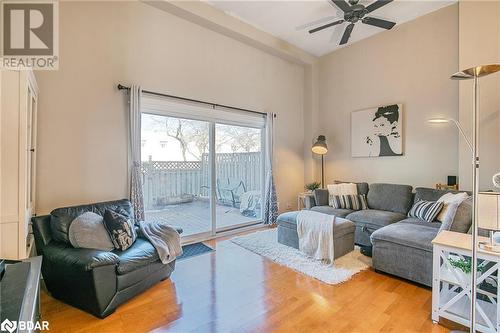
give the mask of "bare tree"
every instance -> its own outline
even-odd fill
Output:
[[[176,140],[179,144],[183,160],[187,161],[189,155],[197,160],[201,160],[203,155],[209,152],[209,130],[206,122],[168,117],[154,117],[152,119],[156,126],[157,130],[164,131],[170,137]],[[225,146],[229,146],[233,152],[247,152],[258,151],[260,148],[260,131],[255,129],[242,127],[223,125],[217,126],[216,137],[216,151],[220,151]]]

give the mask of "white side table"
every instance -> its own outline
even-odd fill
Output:
[[[297,205],[297,210],[301,210],[301,209],[305,208],[305,206],[304,201],[307,196],[313,196],[313,193],[311,192],[303,192],[298,194]]]
[[[451,265],[450,260],[471,260],[471,245],[472,239],[471,235],[449,231],[441,231],[433,241],[433,277],[432,300],[432,319],[434,323],[438,322],[440,317],[470,327],[471,273],[466,274],[460,269]],[[479,264],[476,306],[476,325],[478,330],[482,332],[500,332],[500,310],[498,303],[500,292],[498,285],[498,278],[500,274],[500,253],[478,250],[478,260]],[[486,237],[480,237],[479,241],[488,241]]]

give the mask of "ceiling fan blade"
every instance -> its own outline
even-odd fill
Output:
[[[301,25],[296,27],[295,30],[299,31],[304,29],[316,26],[333,20],[338,19],[338,17],[334,16],[329,16]]]
[[[342,45],[347,43],[349,39],[351,34],[354,27],[354,23],[350,23],[346,28],[342,37],[339,45]]]
[[[389,3],[393,1],[394,0],[376,0],[376,1],[367,6],[366,9],[368,12],[368,13],[372,12],[377,9],[388,4]]]
[[[333,26],[343,23],[345,21],[342,19],[327,24],[313,29],[308,32],[311,34],[320,31]]]
[[[382,19],[378,19],[373,17],[366,17],[362,19],[362,21],[365,25],[366,24],[385,29],[389,30],[397,24],[394,22],[387,21]]]
[[[330,43],[338,43],[344,30],[342,25],[337,25],[332,29],[333,31],[330,38]]]
[[[351,11],[351,6],[344,0],[331,0],[333,3],[345,13]]]

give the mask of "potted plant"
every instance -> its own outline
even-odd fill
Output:
[[[305,185],[305,189],[308,190],[309,193],[311,193],[315,190],[319,188],[320,188],[321,184],[318,182],[313,182],[309,183]]]

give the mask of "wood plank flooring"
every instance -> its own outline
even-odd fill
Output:
[[[346,283],[334,286],[328,285],[270,261],[232,243],[226,239],[206,243],[216,248],[214,252],[178,262],[171,279],[162,282],[118,308],[116,312],[105,319],[99,319],[54,299],[44,292],[41,297],[43,319],[50,322],[50,332],[197,332],[423,332],[447,332],[451,328],[458,328],[448,322],[434,325],[430,319],[431,305],[431,291],[403,280],[369,270],[359,273]]]

